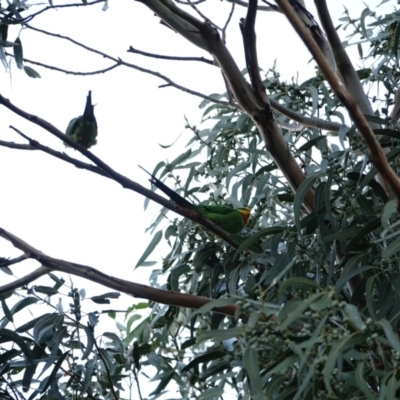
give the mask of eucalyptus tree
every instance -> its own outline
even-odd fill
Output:
[[[17,259],[2,259],[3,272],[28,258],[38,260],[41,266],[27,276],[0,288],[4,315],[1,323],[0,388],[8,398],[23,397],[22,391],[31,391],[30,398],[99,397],[124,398],[124,388],[155,368],[157,385],[151,398],[174,395],[183,398],[331,399],[398,398],[400,346],[398,334],[400,287],[398,218],[397,214],[400,183],[398,178],[400,98],[397,92],[400,77],[399,66],[400,11],[394,7],[387,15],[380,15],[381,8],[365,6],[358,17],[345,12],[337,28],[324,0],[314,2],[320,24],[308,10],[308,2],[291,0],[266,2],[232,0],[224,2],[227,14],[223,25],[213,22],[218,16],[206,15],[207,1],[141,0],[158,21],[203,51],[205,56],[195,60],[218,69],[227,89],[221,94],[202,93],[183,86],[157,71],[142,68],[101,52],[101,56],[116,65],[140,70],[163,80],[168,85],[202,98],[203,117],[200,127],[186,121],[191,136],[183,152],[171,162],[160,161],[154,168],[152,182],[165,181],[192,204],[252,207],[250,222],[238,233],[228,233],[184,202],[177,204],[124,176],[39,116],[33,116],[0,95],[0,104],[48,132],[86,156],[87,163],[48,147],[19,131],[26,144],[0,141],[0,145],[19,150],[38,150],[114,181],[138,193],[163,206],[159,216],[149,227],[154,236],[137,264],[149,266],[148,258],[161,239],[171,248],[152,275],[149,287],[101,273],[92,267],[47,256],[14,234],[1,229],[0,236],[22,251]],[[84,291],[70,288],[71,308],[68,312],[54,305],[54,310],[13,329],[7,328],[17,313],[39,301],[51,305],[51,298],[66,286],[56,271],[83,277],[115,290],[91,299],[105,304],[122,292],[150,301],[133,305],[126,313],[126,323],[120,335],[98,332],[99,314],[82,310]],[[268,41],[260,36],[256,42],[256,18],[266,12],[271,19],[278,13],[285,15],[308,49],[317,68],[305,82],[283,80],[277,67],[265,69],[259,63],[259,50],[268,51]],[[37,78],[38,71],[26,67],[20,38],[8,43],[7,30],[12,23],[28,27],[35,14],[26,17],[22,2],[1,11],[2,63],[9,63],[8,46],[13,48],[16,65]],[[246,66],[242,69],[227,46],[227,33],[238,9],[247,10],[239,25]],[[187,61],[187,57],[142,52],[132,47],[128,51],[177,63]],[[48,273],[55,286],[28,285]],[[150,306],[150,314],[141,320],[136,310]],[[18,296],[23,296],[11,309],[6,305]],[[358,60],[349,52],[352,47],[358,49]],[[167,228],[160,225],[168,214]],[[41,375],[36,369],[42,363]]]

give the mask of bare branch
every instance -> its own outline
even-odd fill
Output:
[[[105,53],[88,46],[84,45],[84,44],[73,39],[67,36],[61,35],[62,34],[57,34],[44,30],[34,27],[30,24],[26,24],[26,27],[34,31],[59,39],[65,40],[74,44],[77,46],[82,48],[90,52],[92,52],[99,55],[104,58],[114,61],[116,63],[124,63],[118,58],[116,58],[109,55]]]
[[[222,39],[225,44],[226,42],[226,31],[228,27],[230,22],[231,22],[235,9],[235,3],[232,3],[231,10],[226,21],[226,22],[221,31]]]
[[[248,8],[249,4],[247,2],[240,0],[225,0],[228,2],[236,4],[243,7]],[[270,5],[271,6],[257,6],[257,10],[261,11],[265,11],[269,12],[272,11],[276,11],[276,9],[275,7]],[[265,3],[269,4],[266,2],[265,2]]]
[[[35,17],[45,12],[46,11],[53,9],[65,8],[78,7],[84,7],[94,5],[105,2],[105,0],[95,0],[97,1],[89,2],[85,2],[68,4],[54,5],[45,7],[37,12],[33,13],[26,17],[21,19],[10,17],[6,17],[7,24],[11,25],[12,24],[20,24],[32,21]]]
[[[100,168],[94,165],[86,163],[69,156],[65,153],[60,152],[52,149],[46,146],[42,145],[37,141],[28,137],[20,132],[19,130],[11,126],[9,127],[14,130],[21,135],[27,138],[30,144],[21,144],[10,142],[0,140],[0,146],[16,149],[23,150],[28,150],[33,151],[38,150],[48,154],[54,157],[67,162],[75,166],[80,169],[85,169],[89,171],[110,179],[113,179]]]
[[[12,259],[0,258],[0,268],[4,268],[21,262],[27,259],[28,258],[24,255],[22,255],[18,257]]]
[[[165,24],[166,24],[175,31],[178,32],[188,40],[197,46],[207,51],[208,47],[208,43],[207,42],[200,33],[199,29],[201,29],[203,22],[198,21],[194,16],[180,9],[170,0],[137,0],[143,3],[162,19]]]
[[[326,34],[331,47],[338,71],[347,89],[352,95],[363,113],[369,115],[373,115],[374,113],[371,105],[367,97],[364,92],[362,85],[358,76],[345,49],[333,23],[327,7],[326,0],[319,0],[315,2],[319,17]],[[376,129],[380,127],[379,124],[369,122],[372,128]]]
[[[192,9],[205,21],[215,28],[216,29],[222,32],[222,28],[221,28],[213,22],[198,9],[195,3],[194,4],[191,0],[187,0]]]
[[[291,5],[298,16],[310,32],[320,49],[331,64],[332,66],[335,64],[335,60],[333,56],[332,50],[329,43],[326,38],[323,32],[320,28],[313,15],[305,8],[304,4],[304,0],[289,0]]]
[[[195,4],[196,5],[200,4],[206,1],[207,0],[198,0],[191,2],[179,0],[175,0],[178,4],[187,5]]]
[[[138,392],[139,398],[139,400],[143,400],[142,393],[141,395],[141,390],[139,382],[138,375],[136,369],[136,367],[135,367],[131,370],[133,370],[134,377],[136,384]],[[206,1],[204,0],[199,0],[202,1]]]
[[[282,105],[277,101],[267,98],[264,85],[260,76],[259,69],[256,46],[255,20],[257,8],[257,2],[253,1],[250,1],[246,20],[241,22],[240,27],[243,37],[246,60],[247,68],[250,76],[254,91],[259,100],[263,102],[269,102],[274,109],[289,117],[305,126],[310,126],[322,129],[328,129],[334,131],[338,131],[342,125],[337,123],[333,123],[322,119],[306,117],[291,110]],[[294,127],[290,130],[301,130],[301,127]],[[278,122],[281,127],[286,127]]]
[[[272,11],[276,11],[281,13],[281,11],[277,5],[276,4],[272,4],[268,1],[266,0],[262,0],[262,2],[263,2],[272,8],[271,12]]]
[[[299,123],[304,126],[310,127],[314,127],[319,129],[332,131],[334,132],[338,132],[342,126],[342,124],[313,117],[308,117],[294,111],[286,107],[277,101],[273,99],[269,98],[269,100],[273,109]],[[284,125],[279,125],[283,128],[287,129]],[[279,121],[278,124],[282,124]]]
[[[96,75],[108,72],[116,68],[117,67],[122,65],[121,63],[117,63],[109,67],[99,70],[88,72],[73,71],[67,70],[57,67],[39,62],[35,61],[25,58],[23,58],[23,61],[28,63],[42,67],[48,69],[64,73],[70,75],[81,76],[85,76]],[[7,56],[14,57],[14,55],[9,53],[6,53]]]
[[[7,284],[0,286],[0,295],[10,291],[12,291],[22,287],[32,282],[49,273],[49,269],[46,267],[42,266],[21,278],[14,281],[8,284]],[[29,257],[26,255],[24,255],[25,259]]]
[[[341,83],[336,73],[332,68],[316,43],[308,29],[307,29],[289,4],[287,0],[276,0],[279,5],[295,29],[306,45],[321,69],[324,75],[330,84],[332,89],[338,98],[350,113],[351,117],[365,141],[369,150],[369,157],[372,163],[378,170],[384,180],[393,191],[400,205],[400,180],[391,168],[379,143],[375,135],[363,114],[358,104]]]
[[[151,53],[146,52],[139,50],[135,49],[131,45],[127,51],[128,52],[143,55],[147,57],[148,57],[167,60],[182,61],[197,61],[206,63],[212,65],[214,65],[214,61],[212,60],[207,59],[203,57],[188,57],[168,56]]]
[[[113,277],[103,273],[91,267],[51,257],[38,250],[18,237],[5,230],[0,227],[0,236],[13,244],[17,248],[24,252],[28,258],[34,259],[40,262],[49,272],[49,268],[84,278],[124,293],[129,294],[137,298],[142,298],[164,304],[197,309],[207,304],[212,300],[208,298],[158,289]],[[235,305],[215,308],[213,311],[227,315],[234,316],[236,309]],[[0,286],[0,293],[4,293],[4,286]],[[40,267],[37,273],[43,273]]]
[[[250,0],[247,15],[245,20],[241,20],[240,28],[243,38],[246,62],[247,69],[251,80],[253,91],[258,101],[262,103],[268,103],[264,85],[261,78],[257,55],[255,25],[257,9],[257,0]]]

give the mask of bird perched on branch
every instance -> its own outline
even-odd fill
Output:
[[[234,234],[239,232],[247,225],[250,215],[251,209],[248,207],[239,208],[235,209],[227,205],[206,205],[202,204],[196,205],[190,202],[168,187],[162,182],[142,167],[138,166],[151,176],[149,180],[150,182],[164,193],[176,204],[189,210],[194,210],[220,227],[229,233]]]
[[[92,103],[91,96],[91,90],[88,93],[84,114],[71,120],[68,126],[65,134],[75,142],[88,149],[97,143],[96,137],[98,132],[96,119],[94,115],[94,107]],[[67,143],[63,143],[68,147],[69,147]]]

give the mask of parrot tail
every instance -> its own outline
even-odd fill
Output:
[[[94,106],[92,105],[91,92],[90,90],[88,93],[88,94],[85,108],[83,116],[83,119],[87,121],[92,121],[95,119],[94,114]]]
[[[190,202],[171,189],[149,172],[141,166],[139,164],[139,167],[152,177],[149,180],[153,185],[159,189],[165,194],[174,202],[179,205],[188,209],[195,209],[196,207]]]

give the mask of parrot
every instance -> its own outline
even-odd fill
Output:
[[[75,118],[70,121],[66,131],[66,135],[74,141],[82,146],[86,149],[88,149],[97,143],[96,137],[98,132],[96,119],[94,115],[94,106],[92,105],[91,94],[90,90],[87,97],[85,109],[83,115]],[[68,144],[64,143],[65,147],[69,147]]]
[[[202,204],[196,205],[190,202],[171,189],[149,172],[142,167],[138,166],[151,176],[149,180],[153,185],[159,189],[165,194],[170,197],[171,200],[178,205],[190,210],[194,210],[206,218],[210,220],[230,234],[235,234],[240,232],[248,223],[251,211],[251,208],[245,207],[235,209],[228,205],[208,205]]]

